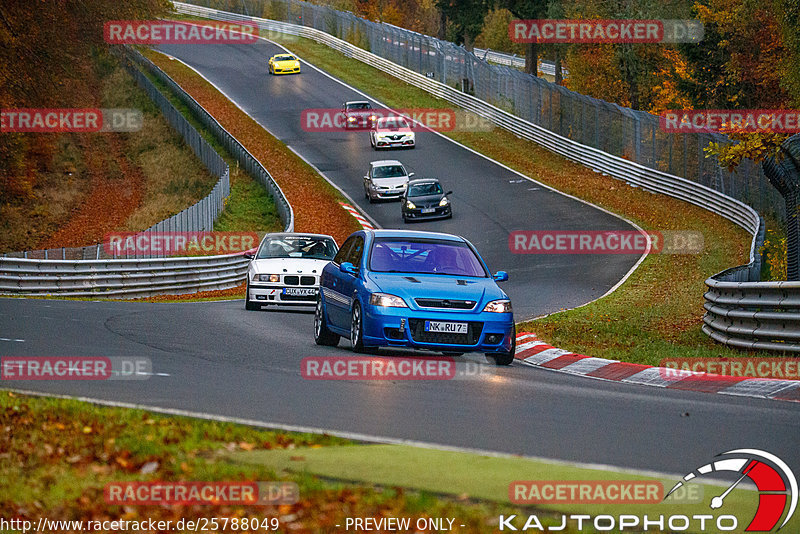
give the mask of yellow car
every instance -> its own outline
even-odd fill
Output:
[[[294,56],[290,54],[279,54],[272,56],[269,60],[269,72],[274,75],[283,74],[300,73],[300,61]]]

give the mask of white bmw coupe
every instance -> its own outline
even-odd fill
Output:
[[[261,242],[255,255],[250,255],[251,261],[248,268],[245,306],[246,310],[258,310],[263,305],[315,305],[319,288],[319,278],[323,268],[337,253],[338,247],[334,239],[329,235],[294,233],[272,233],[266,235]]]

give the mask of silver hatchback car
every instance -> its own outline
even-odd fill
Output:
[[[404,194],[410,177],[414,175],[414,172],[409,173],[405,167],[400,161],[394,160],[381,160],[371,162],[367,174],[363,177],[364,181],[364,189],[365,197],[371,202],[378,200],[397,200]]]

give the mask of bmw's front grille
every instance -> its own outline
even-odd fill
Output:
[[[313,276],[306,276],[288,275],[283,276],[283,281],[285,285],[291,285],[295,286],[299,285],[306,286],[312,286],[316,285],[316,278]]]
[[[476,304],[476,301],[462,300],[441,299],[423,298],[418,298],[414,301],[421,307],[466,310],[470,310],[474,308]]]
[[[474,345],[478,343],[482,332],[483,322],[472,321],[468,322],[467,334],[444,333],[438,332],[426,332],[424,329],[425,320],[421,319],[409,319],[409,325],[412,339],[417,342],[424,343],[450,344],[465,345]]]

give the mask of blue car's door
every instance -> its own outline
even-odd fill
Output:
[[[355,278],[352,274],[342,272],[339,268],[343,263],[350,262],[357,266],[364,249],[364,240],[362,236],[355,235],[347,239],[334,259],[330,279],[326,280],[325,299],[328,319],[333,326],[349,330],[350,326],[351,295],[354,286]],[[352,262],[355,258],[356,263]]]
[[[360,236],[355,236],[355,240],[353,246],[348,253],[346,261],[351,263],[358,271],[355,275],[347,273],[340,272],[341,278],[339,279],[340,287],[340,293],[346,297],[347,305],[343,311],[345,312],[342,318],[342,328],[349,329],[351,324],[351,313],[354,295],[363,275],[360,268],[362,257],[364,253],[364,239]]]

